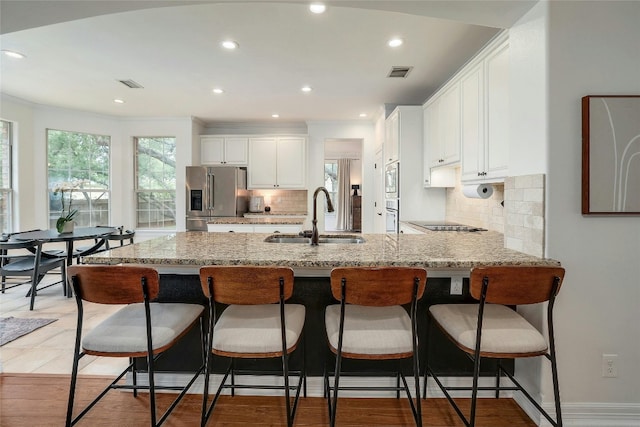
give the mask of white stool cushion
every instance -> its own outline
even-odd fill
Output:
[[[83,348],[87,351],[91,351],[107,353],[134,353],[147,351],[146,324],[144,304],[140,303],[125,306],[102,322],[85,336],[82,342]],[[171,303],[151,303],[150,307],[152,331],[152,343],[154,350],[168,345],[187,329],[203,312],[204,307],[197,304]]]
[[[231,305],[226,308],[214,326],[212,348],[219,351],[235,353],[249,353],[254,354],[282,352],[282,339],[280,313],[280,304],[267,304],[265,305]],[[295,346],[301,335],[305,319],[305,306],[297,304],[285,304],[286,345],[288,350]]]
[[[413,349],[412,343],[411,320],[405,309],[400,306],[376,307],[353,305],[347,304],[345,308],[345,317],[343,337],[342,352],[346,353],[372,355],[390,355],[404,353],[411,353]],[[340,305],[331,305],[326,308],[325,317],[325,325],[329,342],[332,348],[337,350],[340,318]]]
[[[541,333],[519,314],[508,307],[497,304],[486,304],[484,309],[481,342],[481,352],[493,353],[524,354],[546,351],[547,343]],[[479,304],[443,304],[431,306],[429,310],[432,316],[448,334],[462,346],[471,350],[475,350],[478,310]]]

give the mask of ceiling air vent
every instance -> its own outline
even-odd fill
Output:
[[[136,82],[130,79],[126,80],[117,80],[121,83],[130,88],[134,89],[143,88],[143,86]]]
[[[393,66],[387,77],[392,78],[406,78],[409,73],[412,69],[414,67],[410,66]]]

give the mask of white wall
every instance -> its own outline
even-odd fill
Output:
[[[549,67],[548,147],[549,151],[547,238],[548,256],[561,260],[568,273],[558,303],[558,338],[561,344],[559,355],[565,402],[633,403],[636,425],[640,424],[640,255],[640,217],[589,217],[581,215],[581,97],[590,94],[640,94],[640,2],[588,2],[550,2],[548,53]],[[619,377],[614,379],[600,377],[602,353],[619,354]]]
[[[32,208],[35,204],[35,178],[33,173],[20,177],[21,171],[33,169],[34,138],[33,133],[33,110],[31,105],[15,98],[4,95],[0,98],[0,118],[12,122],[14,129],[14,140],[18,142],[13,148],[13,167],[14,211],[24,213],[19,217],[13,217],[13,230],[28,230],[36,228],[36,210]]]
[[[548,149],[546,144],[548,127],[547,109],[548,105],[547,46],[547,3],[541,2],[535,6],[509,30],[509,90],[510,94],[509,105],[510,134],[509,157],[509,175],[513,176],[546,173]]]
[[[323,122],[307,122],[309,139],[308,144],[307,186],[309,190],[308,213],[312,213],[313,202],[312,198],[314,189],[324,185],[324,144],[326,140],[341,139],[363,139],[362,152],[362,165],[373,165],[375,139],[374,126],[372,122],[365,121]],[[362,175],[362,233],[370,233],[373,229],[373,217],[374,211],[373,207],[374,197],[373,192],[366,189],[373,189],[373,168],[365,166]],[[324,223],[324,209],[318,208],[318,228],[322,227]],[[310,224],[305,224],[305,227],[310,228]]]
[[[597,217],[581,215],[581,97],[591,94],[639,94],[640,88],[640,2],[540,2],[510,30],[511,121],[510,174],[547,173],[546,220],[546,255],[560,261],[566,269],[566,278],[556,304],[556,328],[563,413],[567,425],[640,425],[640,280],[640,217]],[[553,401],[547,365],[518,364],[517,373],[541,387],[543,401],[548,405]],[[619,378],[602,378],[601,367],[603,353],[618,354]],[[528,314],[541,319],[543,312]]]
[[[17,144],[15,158],[18,166],[14,169],[16,192],[16,219],[13,230],[25,230],[35,228],[48,228],[47,159],[46,130],[52,129],[83,132],[111,136],[111,205],[110,220],[111,224],[121,224],[128,228],[135,228],[135,205],[133,161],[134,153],[133,138],[137,136],[176,136],[178,146],[176,158],[177,168],[177,228],[182,231],[185,227],[184,184],[184,167],[192,163],[194,142],[192,118],[133,119],[103,116],[72,110],[30,104],[14,98],[3,95],[1,117],[17,124],[18,133],[16,137]],[[137,241],[155,233],[145,231],[137,231]]]

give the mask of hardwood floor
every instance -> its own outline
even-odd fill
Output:
[[[0,379],[0,425],[4,427],[41,426],[64,426],[68,394],[69,375],[19,374],[1,374]],[[222,396],[208,425],[225,426],[279,426],[286,425],[282,398],[257,396]],[[349,398],[339,400],[337,421],[339,426],[410,426],[415,425],[406,399],[379,399]],[[130,392],[110,391],[105,398],[79,422],[78,426],[148,426],[148,399],[144,393],[135,399]],[[479,399],[477,425],[489,427],[531,427],[536,426],[512,399]],[[424,426],[451,427],[463,425],[445,399],[422,400]],[[295,426],[315,426],[328,425],[327,407],[324,398],[301,398],[295,421]],[[164,425],[168,427],[197,426],[199,422],[202,395],[192,394],[186,396]],[[79,377],[76,408],[89,402],[110,381],[107,377]],[[158,411],[162,411],[169,405],[172,395],[158,394]],[[469,399],[459,399],[468,404]]]

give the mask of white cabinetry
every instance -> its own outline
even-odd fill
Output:
[[[399,232],[402,234],[425,234],[425,233],[416,229],[411,226],[401,222],[399,228],[400,228]]]
[[[208,224],[207,228],[209,232],[228,232],[251,233],[291,233],[298,234],[302,229],[302,225],[294,224]]]
[[[385,164],[399,160],[399,140],[400,136],[399,119],[400,114],[398,109],[395,109],[385,121],[385,137],[384,148]]]
[[[249,147],[248,188],[252,189],[267,188],[294,189],[305,189],[306,157],[306,137],[261,137],[249,139]]]
[[[484,79],[483,64],[479,64],[474,67],[463,77],[461,82],[462,102],[462,152],[461,179],[464,181],[478,179],[483,166],[484,158],[480,152],[484,145]]]
[[[508,168],[508,58],[508,40],[489,51],[482,61],[471,67],[461,80],[462,102],[461,108],[462,114],[462,159],[461,180],[466,183],[485,182],[501,182],[507,174]]]
[[[436,138],[432,141],[431,148],[431,158],[432,166],[444,166],[453,164],[459,162],[460,158],[460,88],[457,81],[444,91],[436,104],[438,110],[437,115],[438,119],[435,131]]]
[[[425,152],[425,168],[452,165],[460,161],[460,87],[458,82],[454,82],[433,98],[425,106],[425,132],[424,136]]]
[[[248,161],[247,155],[248,141],[247,137],[206,136],[205,136],[201,136],[201,165],[225,165],[246,166]]]
[[[255,224],[254,227],[254,233],[290,233],[296,234],[302,231],[302,224],[298,225],[294,224]]]

